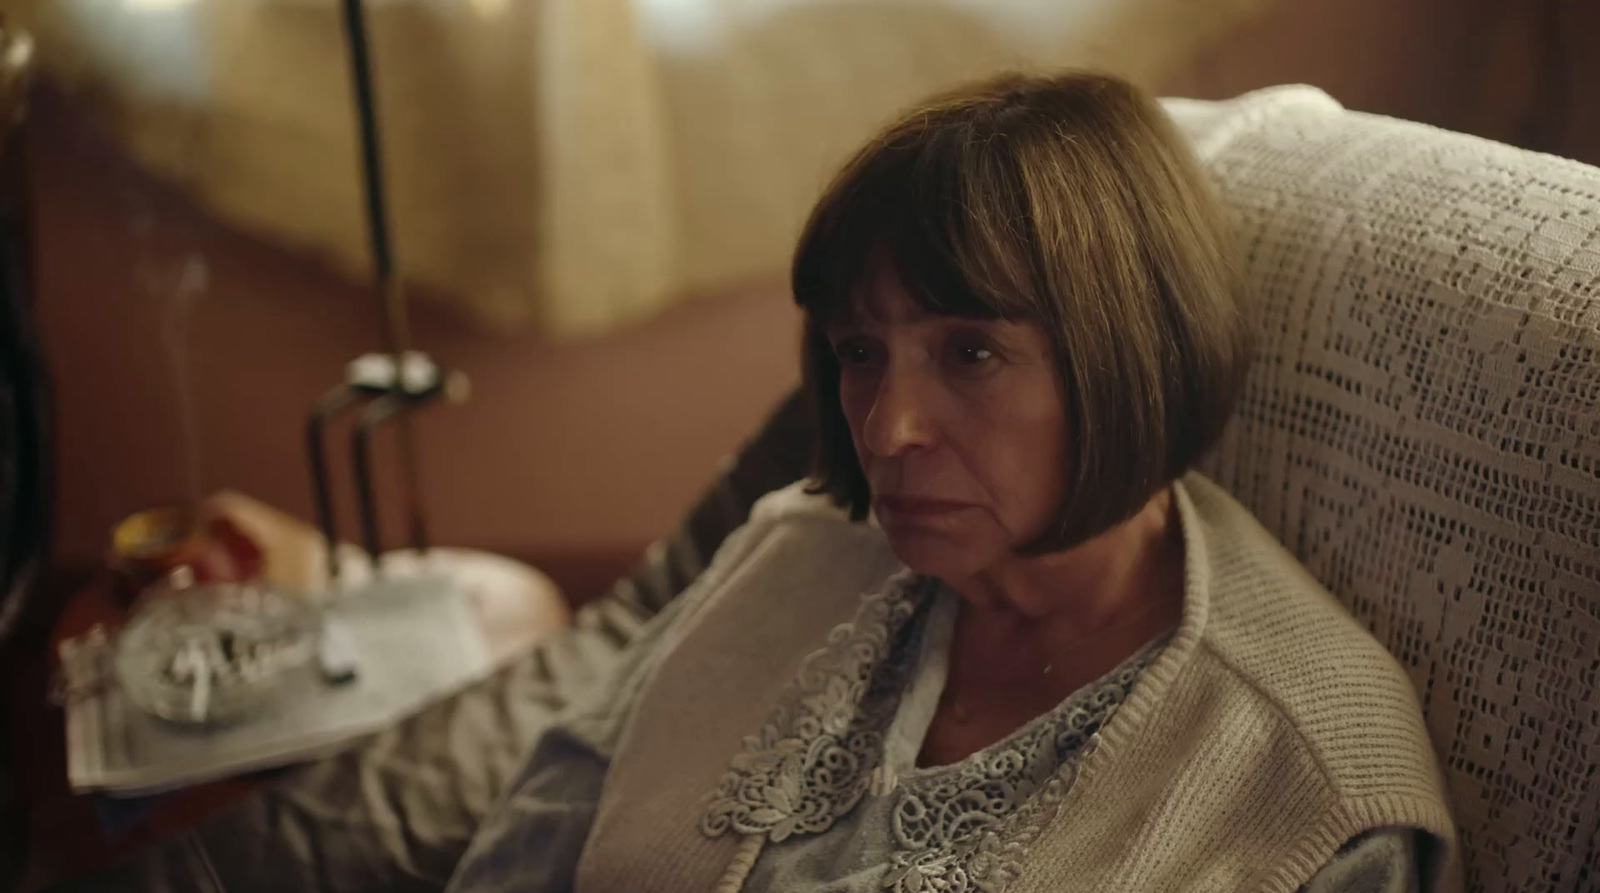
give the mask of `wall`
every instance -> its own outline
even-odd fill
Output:
[[[367,295],[306,261],[213,225],[181,200],[121,163],[57,102],[45,96],[31,134],[37,206],[39,308],[57,379],[60,430],[58,550],[71,556],[98,553],[114,520],[145,505],[180,498],[192,489],[237,488],[307,517],[310,499],[301,446],[302,415],[352,355],[378,346],[378,321]],[[559,565],[573,556],[596,555],[600,571],[571,571],[580,588],[593,585],[673,522],[729,452],[794,381],[795,316],[778,286],[701,299],[635,331],[567,347],[483,336],[423,308],[416,319],[417,344],[472,374],[477,390],[468,406],[435,409],[421,425],[426,493],[437,541],[495,549]],[[1411,118],[1600,161],[1600,103],[1585,102],[1600,81],[1595,57],[1549,51],[1564,35],[1600,31],[1594,4],[1492,2],[1488,0],[1288,0],[1172,75],[1168,91],[1217,97],[1284,80],[1318,83],[1352,107]],[[179,379],[191,382],[199,474],[186,462]],[[188,345],[187,374],[175,377],[162,338]],[[194,291],[188,315],[173,310],[185,275]]]
[[[1221,99],[1261,85],[1298,82],[1318,85],[1350,108],[1414,120],[1593,163],[1600,162],[1600,59],[1581,44],[1584,35],[1600,34],[1600,5],[1590,0],[1285,0],[1172,73],[1165,88],[1175,94]]]
[[[368,295],[309,262],[214,225],[178,197],[128,167],[48,95],[36,108],[31,155],[37,203],[37,289],[41,328],[52,359],[59,406],[59,552],[98,554],[114,521],[143,506],[182,498],[193,489],[236,488],[309,518],[310,498],[302,446],[304,415],[316,398],[341,378],[348,358],[379,346],[379,318]],[[795,382],[795,314],[781,289],[766,289],[695,301],[645,327],[591,343],[547,345],[530,338],[488,338],[418,304],[415,342],[473,378],[475,394],[464,406],[435,408],[419,424],[426,496],[436,541],[530,555],[629,554],[668,528],[714,474],[718,463]],[[190,383],[200,466],[195,485],[186,456],[180,380]],[[176,341],[189,351],[183,374],[175,374],[167,344]],[[195,289],[188,313],[181,311],[185,275]],[[348,500],[342,513],[348,535],[356,534]],[[401,526],[391,516],[387,535],[398,544]]]

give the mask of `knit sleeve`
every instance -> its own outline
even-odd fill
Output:
[[[453,893],[571,893],[576,869],[597,812],[607,773],[627,725],[656,665],[673,646],[680,627],[692,623],[696,611],[721,590],[722,582],[757,551],[765,536],[779,520],[761,516],[759,505],[751,520],[731,533],[717,550],[709,565],[680,596],[665,605],[600,681],[573,697],[565,711],[539,736],[525,765],[477,832],[446,889]]]
[[[1301,893],[1433,893],[1423,887],[1418,856],[1419,838],[1423,833],[1411,828],[1380,828],[1355,836],[1301,889]]]
[[[609,764],[648,673],[660,655],[684,603],[679,598],[668,604],[649,624],[604,681],[590,688],[541,734],[521,772],[480,827],[446,889],[452,893],[568,893],[596,811]]]

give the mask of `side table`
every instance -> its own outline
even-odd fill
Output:
[[[113,629],[125,619],[126,611],[116,598],[113,574],[100,566],[68,594],[47,648],[22,649],[5,657],[5,705],[15,771],[29,835],[28,862],[21,889],[33,890],[106,867],[119,857],[190,826],[248,796],[273,775],[272,771],[220,780],[153,797],[122,799],[72,792],[67,782],[63,711],[50,700],[59,643],[90,631],[97,623]],[[380,564],[384,575],[408,574],[423,566],[452,578],[469,599],[495,663],[509,659],[569,622],[570,612],[559,588],[544,573],[505,557],[471,550],[439,548],[425,554],[391,553]],[[266,579],[280,585],[309,591],[325,582],[323,542],[313,527],[241,494],[224,492],[208,500],[210,510],[225,513],[264,547]],[[372,572],[360,550],[341,548],[341,573],[355,580]]]

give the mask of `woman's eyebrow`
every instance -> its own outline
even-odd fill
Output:
[[[840,318],[829,321],[823,325],[823,333],[830,338],[836,338],[858,333],[862,327],[860,322],[853,318]]]
[[[855,301],[831,314],[824,327],[827,332],[844,331],[859,331],[882,321],[877,316],[862,306],[860,301]]]

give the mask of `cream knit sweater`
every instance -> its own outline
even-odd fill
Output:
[[[1354,835],[1381,826],[1410,826],[1433,834],[1440,890],[1459,886],[1455,836],[1439,774],[1412,687],[1395,661],[1227,494],[1195,473],[1174,485],[1186,550],[1185,609],[1175,635],[1104,728],[1045,824],[1006,857],[1017,869],[1002,886],[1012,892],[1137,890],[1293,891],[1307,881]],[[900,567],[878,529],[855,523],[797,486],[768,496],[685,597],[685,616],[649,678],[618,747],[578,871],[578,893],[711,892],[738,862],[755,859],[762,837],[706,836],[700,823],[719,781],[740,754],[758,747],[772,717],[791,713],[795,675],[810,652],[860,619],[861,594],[877,592]]]

